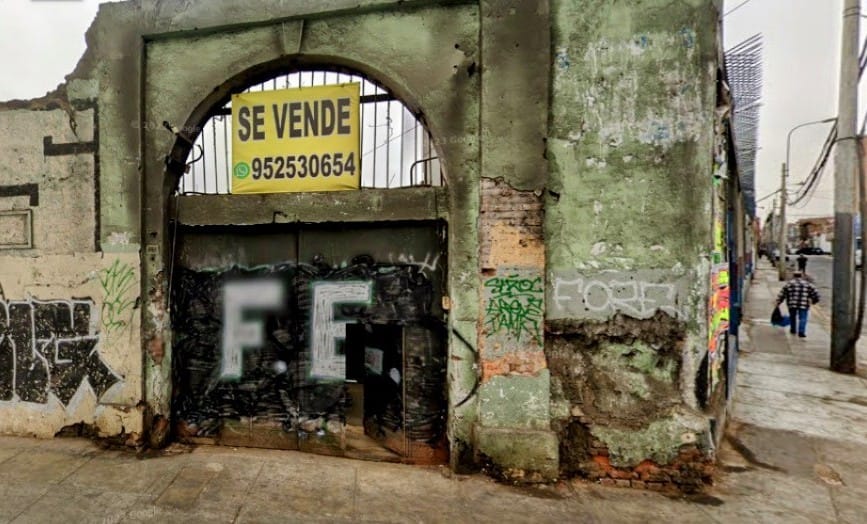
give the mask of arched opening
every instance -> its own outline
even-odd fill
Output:
[[[392,92],[367,76],[342,68],[325,68],[323,66],[281,74],[249,86],[238,92],[259,92],[284,89],[341,85],[349,83],[360,84],[361,142],[361,189],[385,189],[409,187],[437,187],[446,185],[446,178],[431,134],[420,115],[413,112]],[[177,189],[180,194],[230,194],[232,148],[231,133],[231,101],[211,110],[211,115],[203,125],[186,129],[187,135],[196,136]]]
[[[184,155],[170,210],[169,268],[173,390],[172,408],[173,428],[179,440],[293,449],[366,459],[420,463],[447,462],[446,338],[446,224],[440,203],[446,182],[433,140],[423,121],[386,88],[357,72],[328,67],[246,76],[246,83],[234,79],[217,89],[226,93],[203,113],[203,125],[180,131],[172,159]],[[360,188],[354,191],[230,195],[231,137],[229,94],[354,83],[361,83]]]

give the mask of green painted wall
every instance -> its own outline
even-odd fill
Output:
[[[548,290],[546,315],[550,332],[545,346],[553,376],[552,399],[565,462],[576,459],[569,447],[587,440],[607,449],[617,467],[632,467],[646,458],[664,463],[674,459],[683,444],[706,444],[711,418],[696,408],[695,384],[699,361],[706,350],[706,313],[711,227],[711,178],[718,47],[717,6],[712,0],[573,1],[552,0],[552,74],[545,228]]]

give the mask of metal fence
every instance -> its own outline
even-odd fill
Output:
[[[361,83],[361,188],[393,188],[423,186],[442,186],[446,182],[430,134],[421,121],[388,91],[359,75],[326,71],[301,71],[280,76],[248,88],[243,92],[252,92],[291,88],[354,83]],[[188,167],[178,187],[180,194],[230,194],[230,170],[232,155],[231,106],[230,102],[205,123],[196,139],[188,161]]]

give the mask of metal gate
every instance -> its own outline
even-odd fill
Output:
[[[293,449],[360,458],[421,463],[446,462],[446,342],[442,301],[445,278],[445,226],[439,222],[384,224],[352,224],[180,227],[177,238],[176,266],[172,272],[173,371],[174,375],[173,416],[177,438],[197,442]]]

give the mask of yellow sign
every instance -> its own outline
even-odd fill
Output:
[[[350,190],[360,188],[360,136],[359,83],[244,93],[232,96],[232,193],[256,193]]]

